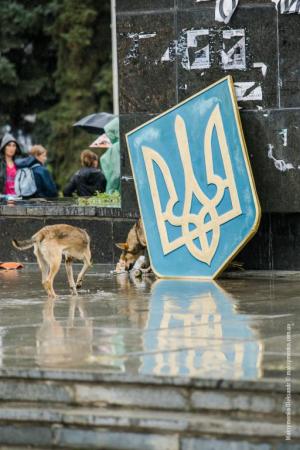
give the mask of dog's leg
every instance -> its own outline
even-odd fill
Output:
[[[47,292],[49,297],[56,297],[56,295],[53,286],[54,279],[60,267],[62,256],[62,254],[57,252],[56,254],[52,254],[54,253],[48,251],[48,260],[50,268],[49,267],[49,272],[47,278],[43,284]]]
[[[66,270],[68,279],[69,286],[72,292],[72,294],[77,295],[77,292],[75,283],[74,279],[72,266],[73,258],[69,256],[66,256],[65,263]]]
[[[34,247],[34,253],[37,259],[38,264],[40,268],[42,275],[42,284],[44,283],[48,275],[49,269],[49,267],[45,259],[44,258],[42,253],[39,248],[37,244],[35,244]]]
[[[85,255],[83,260],[84,262],[82,269],[77,278],[76,284],[76,288],[81,288],[84,276],[86,272],[91,265],[91,255],[89,250],[88,250]]]

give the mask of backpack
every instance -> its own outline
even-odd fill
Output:
[[[16,175],[14,184],[16,195],[22,197],[29,197],[36,193],[37,189],[33,171],[32,169],[35,167],[39,166],[39,164],[36,164],[29,168],[24,168],[18,169]]]

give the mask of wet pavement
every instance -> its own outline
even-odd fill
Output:
[[[272,272],[263,277],[257,275],[222,279],[217,282],[207,282],[156,280],[150,277],[140,280],[131,278],[126,275],[111,275],[109,266],[95,266],[87,274],[83,288],[78,297],[71,296],[66,287],[66,276],[63,267],[55,281],[55,289],[59,297],[54,301],[48,300],[41,286],[40,273],[35,265],[29,264],[21,271],[0,271],[0,368],[33,368],[122,373],[144,375],[161,375],[219,379],[252,380],[272,378],[285,379],[287,368],[287,347],[291,353],[293,379],[300,378],[300,275],[279,277]]]

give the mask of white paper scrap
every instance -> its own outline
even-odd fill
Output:
[[[282,14],[289,14],[296,13],[300,14],[300,0],[271,0],[276,6],[277,11],[278,11]]]
[[[209,31],[208,29],[200,29],[196,30],[187,30],[182,36],[178,43],[178,52],[181,56],[181,64],[184,69],[189,70],[199,70],[206,69],[210,68],[210,50],[208,41]],[[199,37],[202,40],[199,43]]]
[[[257,101],[262,100],[262,89],[260,85],[259,85],[255,82],[236,82],[234,83],[236,94],[238,101]]]
[[[227,30],[223,31],[223,48],[221,54],[222,62],[222,66],[224,70],[246,70],[246,51],[245,34],[245,30],[241,29],[236,30]]]
[[[253,67],[256,68],[260,68],[262,72],[263,77],[265,77],[267,72],[267,65],[261,62],[255,62],[257,63],[253,63]]]
[[[235,10],[238,5],[239,0],[216,0],[215,15],[215,20],[220,22],[224,22],[225,24],[229,23],[230,20]]]

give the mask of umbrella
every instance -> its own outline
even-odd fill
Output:
[[[89,115],[81,119],[72,126],[76,127],[80,127],[88,132],[95,134],[100,134],[104,133],[104,129],[105,125],[109,123],[111,120],[115,118],[115,115],[114,115],[110,113],[103,112],[101,113],[97,113]]]

